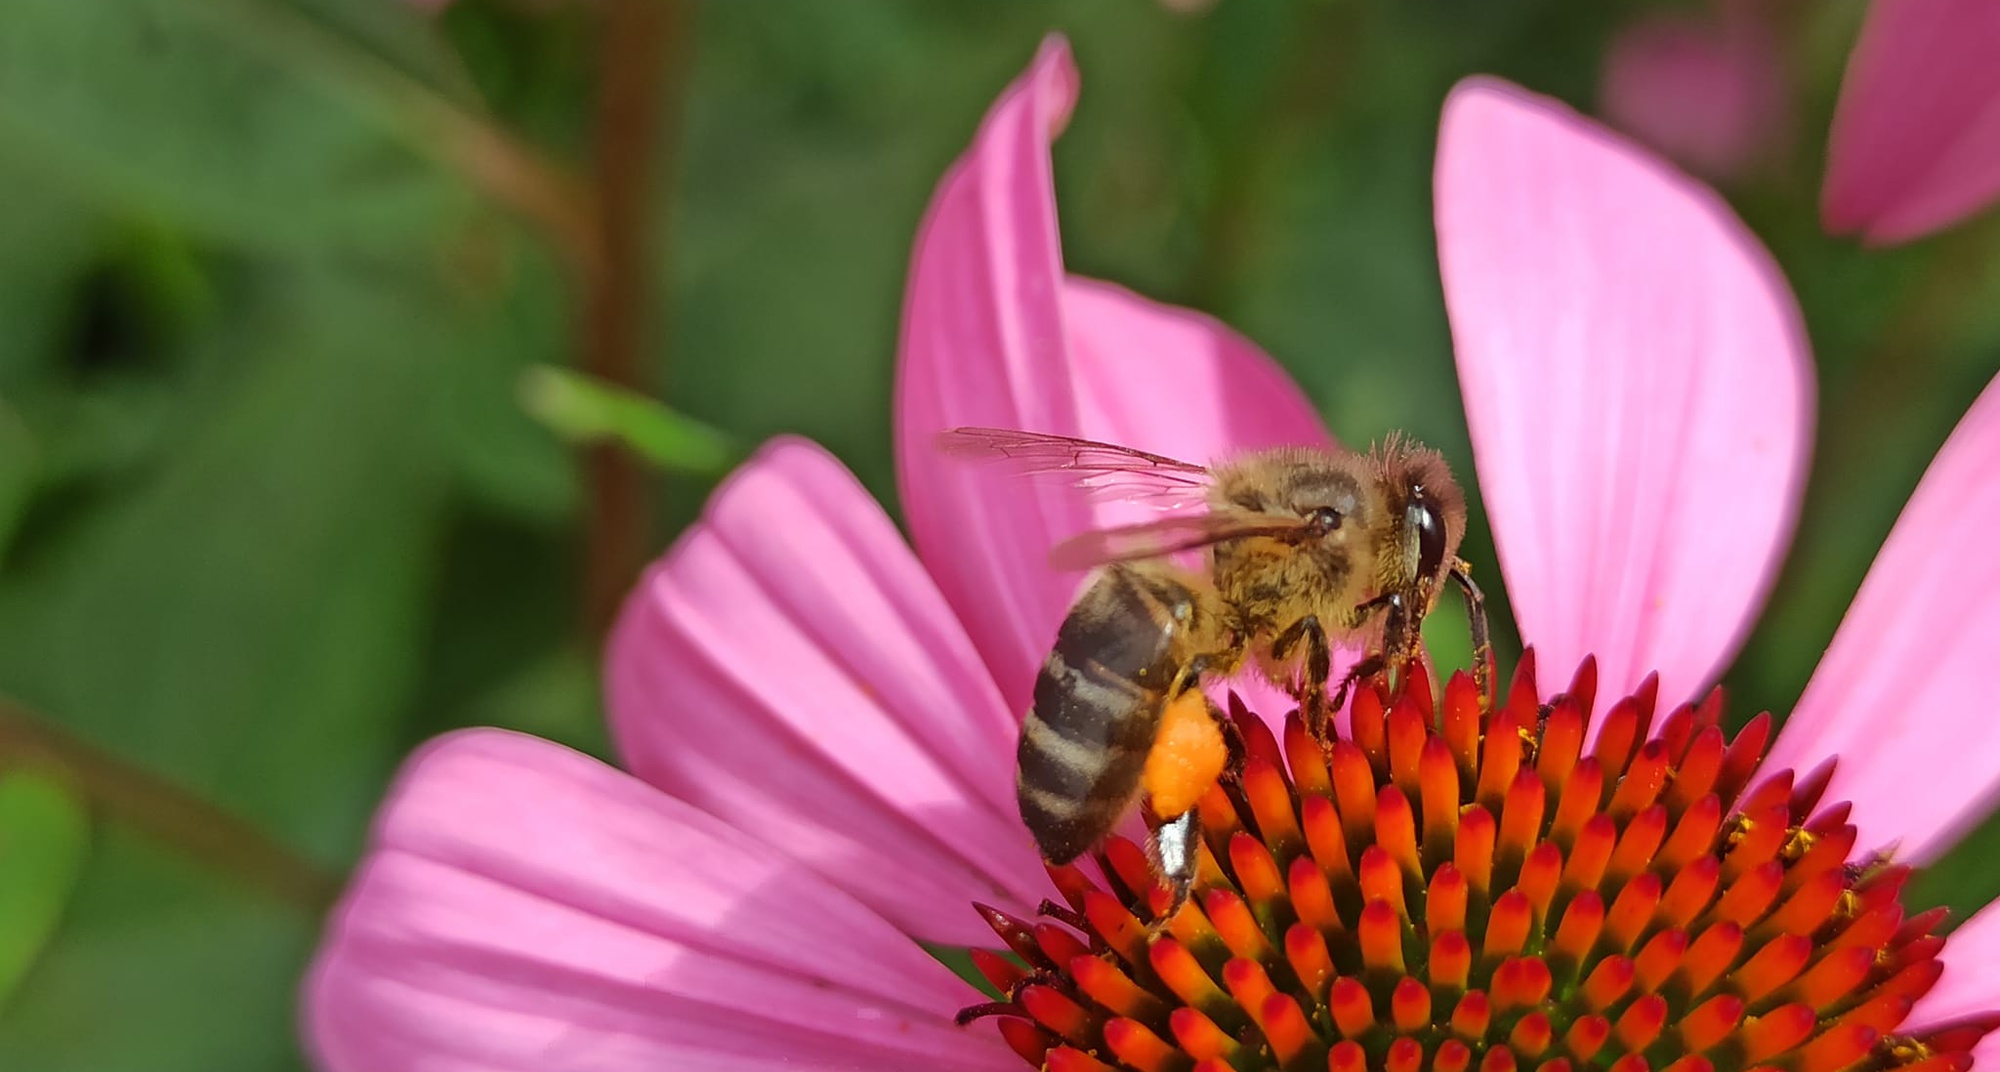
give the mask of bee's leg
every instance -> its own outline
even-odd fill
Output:
[[[1210,701],[1206,707],[1223,738],[1229,757],[1226,772],[1231,777],[1240,777],[1247,754],[1247,747],[1237,723]],[[1227,653],[1217,654],[1201,653],[1191,658],[1176,675],[1167,692],[1168,703],[1182,695],[1187,689],[1197,687],[1202,677],[1219,664],[1228,665],[1231,660]]]
[[[1338,712],[1345,707],[1351,690],[1356,683],[1383,672],[1388,668],[1388,663],[1379,652],[1367,656],[1350,668],[1337,687],[1332,703],[1331,712]]]
[[[1316,615],[1307,615],[1280,633],[1272,642],[1271,653],[1275,660],[1282,662],[1288,658],[1294,646],[1301,642],[1305,643],[1305,663],[1304,674],[1294,694],[1309,731],[1322,745],[1328,740],[1327,731],[1328,710],[1325,699],[1325,690],[1331,675],[1331,657],[1330,644],[1324,629]]]
[[[1497,698],[1493,691],[1495,684],[1495,666],[1483,594],[1470,575],[1470,565],[1462,559],[1455,559],[1449,575],[1461,588],[1467,610],[1472,648],[1474,680],[1483,710],[1490,710]]]
[[[1186,691],[1199,686],[1201,677],[1207,673],[1217,661],[1216,657],[1204,653],[1197,654],[1186,661],[1175,675],[1166,692],[1166,698],[1168,702],[1176,699]]]
[[[1149,855],[1159,874],[1169,887],[1171,896],[1168,906],[1146,927],[1149,935],[1159,933],[1169,925],[1189,899],[1199,860],[1200,832],[1196,808],[1155,827],[1149,835]]]
[[[1248,755],[1248,746],[1241,729],[1234,720],[1211,703],[1210,712],[1223,737],[1228,756],[1224,777],[1227,782],[1240,785]]]

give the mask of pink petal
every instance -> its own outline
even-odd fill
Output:
[[[770,444],[718,489],[704,516],[644,578],[613,631],[607,663],[607,700],[621,753],[634,773],[799,859],[913,934],[961,945],[992,939],[969,904],[974,898],[1024,912],[1049,893],[1048,881],[1016,812],[1011,767],[1019,727],[956,619],[884,513],[841,465],[812,443],[787,439]]]
[[[899,473],[904,508],[918,551],[990,666],[1010,709],[1026,709],[1034,676],[1082,578],[1049,569],[1046,552],[1059,539],[1128,514],[1130,507],[1096,505],[1075,490],[940,454],[937,433],[957,426],[982,425],[1084,436],[1201,462],[1247,447],[1288,442],[1325,442],[1325,433],[1294,384],[1255,348],[1208,317],[1146,301],[1109,285],[1064,278],[1057,237],[1049,146],[1075,102],[1078,81],[1066,45],[1054,38],[991,109],[972,147],[941,182],[917,241],[905,311],[897,404]]]
[[[1737,178],[1771,158],[1783,136],[1788,103],[1782,58],[1761,5],[1727,2],[1721,11],[1699,15],[1653,14],[1643,16],[1619,32],[1607,50],[1598,107],[1608,122],[1693,171],[1716,178]]]
[[[2000,795],[2000,604],[1990,594],[2000,588],[2000,558],[1992,553],[1994,533],[2000,530],[2000,479],[1992,465],[2000,455],[2000,378],[1989,384],[1934,459],[1886,541],[1800,701],[1772,749],[1769,763],[1803,768],[1834,754],[1841,758],[1828,798],[1853,800],[1863,848],[1900,842],[1899,857],[1921,862],[1948,848]]]
[[[1441,268],[1477,469],[1507,588],[1525,639],[1536,646],[1546,681],[1561,683],[1586,653],[1597,654],[1602,694],[1620,695],[1657,669],[1663,703],[1677,703],[1704,687],[1732,656],[1765,595],[1795,519],[1808,449],[1812,379],[1797,305],[1768,255],[1713,193],[1557,103],[1491,79],[1461,82],[1445,106],[1435,181]]]
[[[328,1072],[468,1072],[472,1070],[761,1072],[772,1070],[1011,1068],[1019,1063],[990,1032],[952,1026],[954,1009],[979,997],[888,923],[798,865],[690,807],[595,761],[543,741],[500,731],[474,730],[436,741],[410,762],[378,821],[373,848],[335,916],[305,987],[307,1045]]]
[[[2000,904],[1991,904],[1951,932],[1940,958],[1947,967],[1936,986],[1918,1003],[1908,1023],[1908,1030],[1917,1030],[1970,1016],[2000,1012]],[[1991,1067],[1987,1062],[2000,1058],[2000,1039],[1988,1038],[1975,1051],[1975,1067]]]
[[[1991,204],[2000,194],[2000,46],[2000,7],[1989,0],[1874,0],[1846,72],[1830,138],[1828,174],[1821,202],[1825,226],[1836,233],[1859,232],[1873,243],[1897,243],[1939,230]]]

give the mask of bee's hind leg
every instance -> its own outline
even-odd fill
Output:
[[[1240,729],[1234,720],[1211,700],[1204,695],[1207,710],[1223,739],[1228,755],[1225,773],[1230,779],[1240,779],[1247,756],[1247,746]],[[1198,688],[1202,677],[1225,661],[1223,656],[1199,654],[1190,659],[1176,675],[1167,692],[1169,704],[1190,689]]]
[[[1179,816],[1162,823],[1151,831],[1148,838],[1149,858],[1171,893],[1169,903],[1147,926],[1148,935],[1158,934],[1170,924],[1190,898],[1199,860],[1200,844],[1200,829],[1196,809],[1191,809]]]

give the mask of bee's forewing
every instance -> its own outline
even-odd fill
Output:
[[[1173,517],[1147,523],[1084,532],[1057,545],[1050,553],[1050,564],[1058,569],[1081,570],[1108,563],[1161,557],[1227,540],[1251,536],[1280,536],[1298,532],[1306,523],[1300,519],[1282,519],[1261,515],[1235,515],[1211,513]]]
[[[1100,499],[1143,502],[1166,509],[1195,506],[1203,502],[1213,481],[1210,471],[1202,466],[1122,446],[1073,437],[1000,428],[964,427],[940,433],[939,443],[946,453],[1003,464],[1022,476],[1053,476]]]

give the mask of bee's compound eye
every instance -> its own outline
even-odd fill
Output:
[[[1313,510],[1308,516],[1309,527],[1315,536],[1325,536],[1341,528],[1343,518],[1340,512],[1330,507],[1320,507]]]
[[[1446,526],[1440,510],[1425,497],[1412,498],[1407,509],[1407,519],[1418,535],[1419,562],[1418,577],[1435,578],[1443,565],[1446,540]]]

